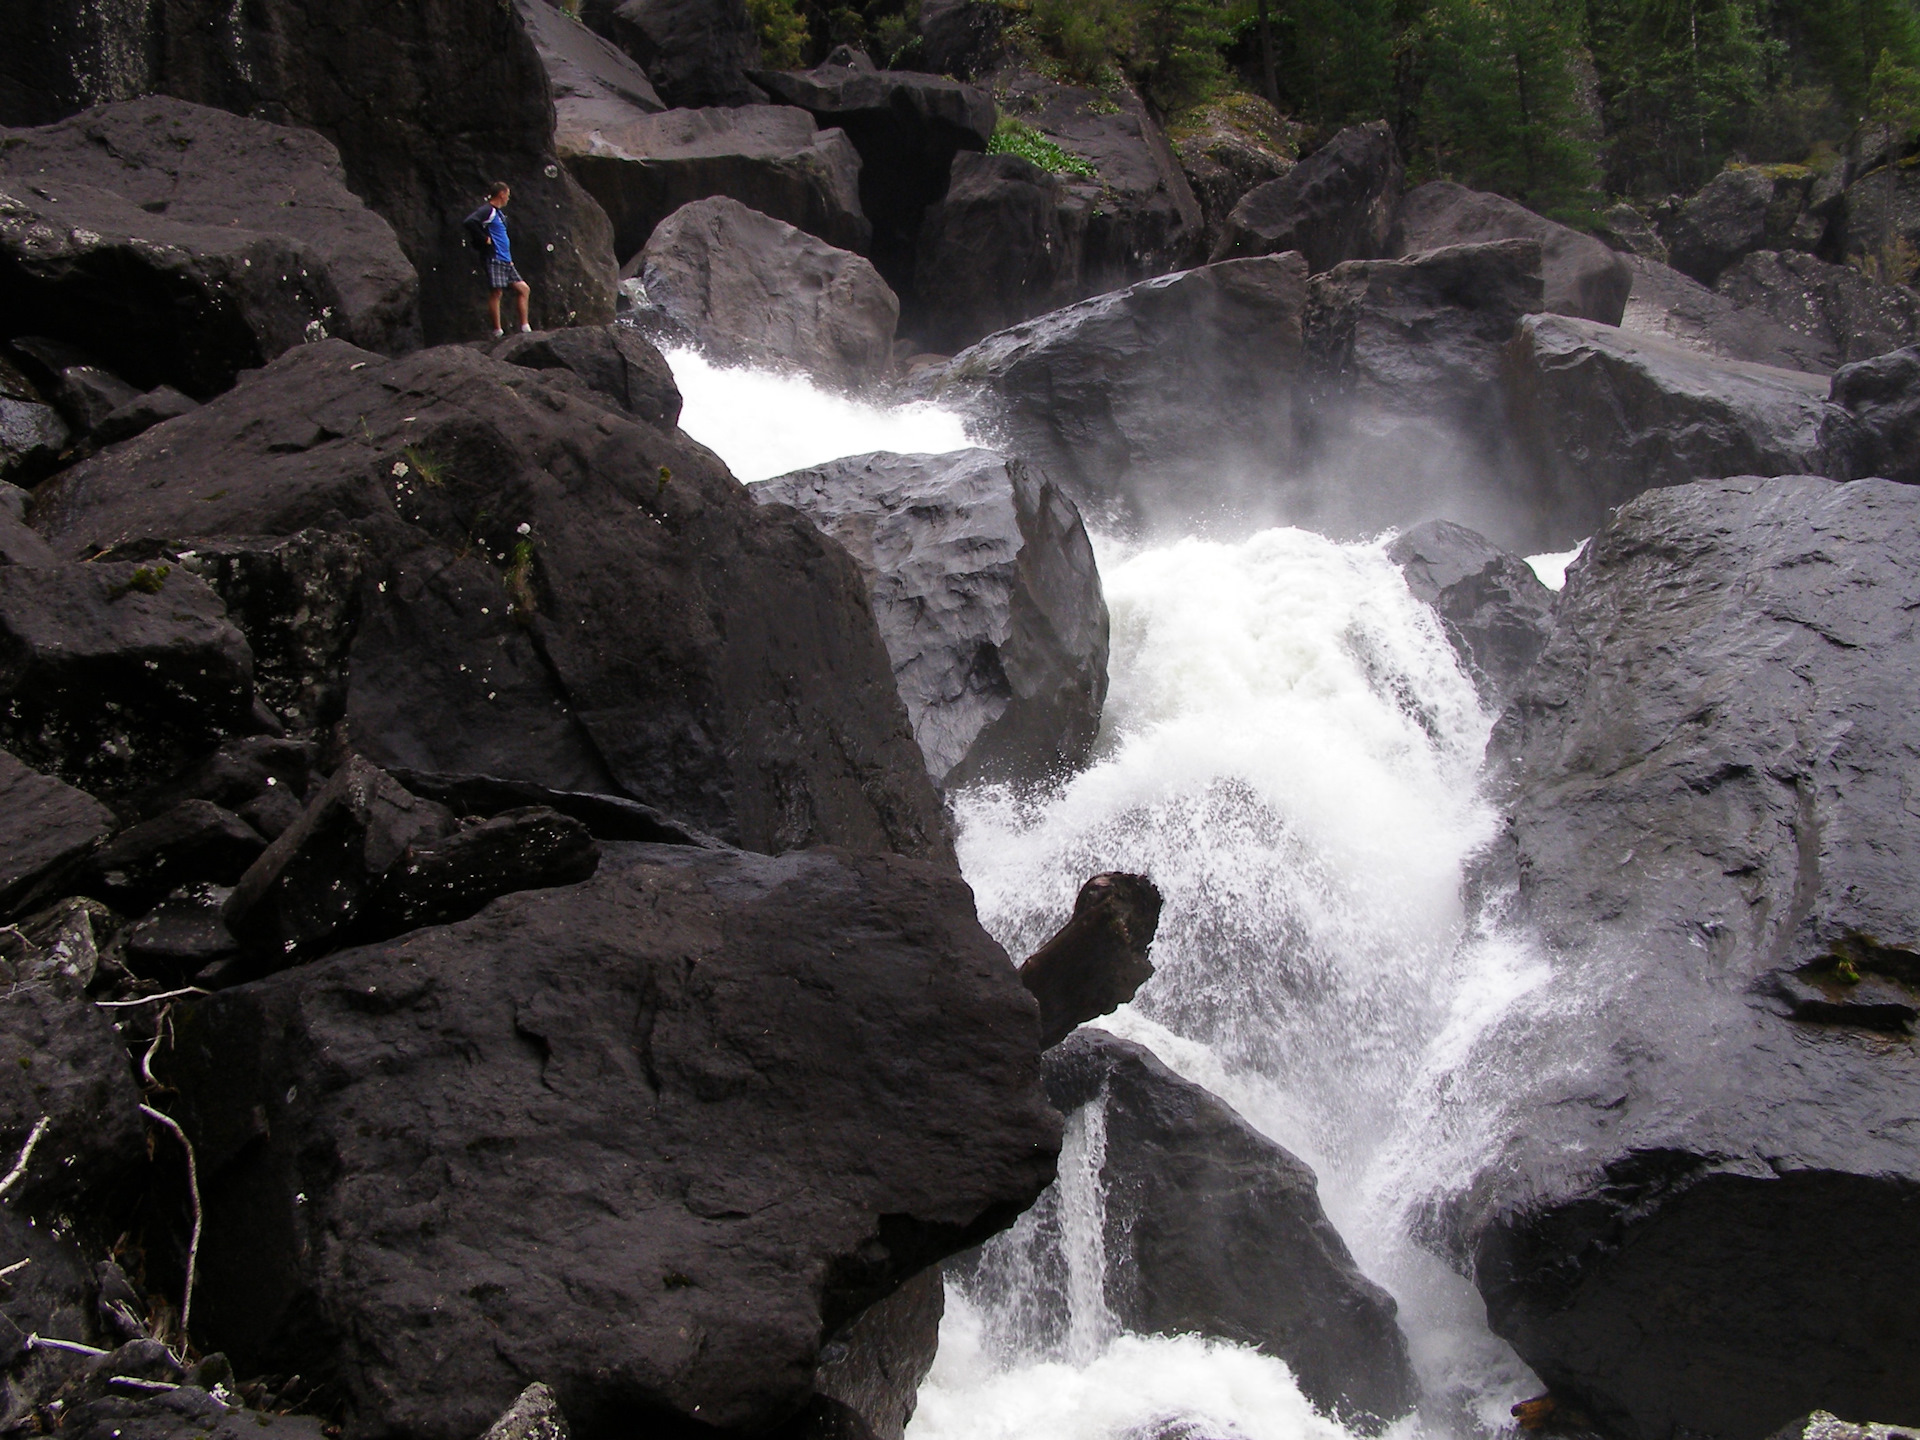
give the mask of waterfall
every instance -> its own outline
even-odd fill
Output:
[[[1087,876],[1114,868],[1150,874],[1165,894],[1153,978],[1132,1004],[1099,1024],[1146,1046],[1316,1168],[1323,1203],[1365,1272],[1395,1294],[1427,1401],[1399,1431],[1439,1436],[1491,1432],[1537,1383],[1487,1327],[1476,1292],[1408,1236],[1420,1203],[1468,1171],[1495,1118],[1485,1088],[1449,1085],[1477,1039],[1547,976],[1541,960],[1462,899],[1464,869],[1498,824],[1477,786],[1479,760],[1492,723],[1431,612],[1411,596],[1381,541],[1342,544],[1300,529],[1273,529],[1234,542],[1186,537],[1131,544],[1095,537],[1113,628],[1110,696],[1096,753],[1085,770],[1044,792],[986,785],[953,796],[961,862],[986,926],[1015,958],[1029,953],[1061,923]],[[908,1440],[1299,1440],[1340,1432],[1303,1399],[1282,1362],[1230,1343],[1121,1333],[1102,1295],[1104,1107],[1097,1101],[1070,1117],[1059,1182],[1035,1208],[949,1285],[948,1319]],[[671,359],[689,399],[683,425],[750,479],[870,448],[937,450],[966,443],[958,418],[924,406],[890,412],[817,395],[797,380],[717,370],[678,354]],[[1555,579],[1570,555],[1539,558]]]

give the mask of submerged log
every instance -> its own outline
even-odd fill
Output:
[[[1042,1049],[1056,1045],[1081,1024],[1104,1015],[1129,1001],[1154,971],[1149,955],[1162,905],[1161,893],[1148,877],[1116,872],[1094,876],[1079,891],[1071,920],[1020,967],[1020,979],[1041,1004]]]

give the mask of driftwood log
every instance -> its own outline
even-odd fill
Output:
[[[1020,979],[1041,1004],[1042,1049],[1055,1045],[1080,1025],[1104,1015],[1130,1000],[1154,971],[1149,955],[1162,905],[1161,893],[1148,877],[1118,872],[1096,875],[1080,889],[1070,921],[1019,967]]]

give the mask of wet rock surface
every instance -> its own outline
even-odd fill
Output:
[[[584,8],[592,19],[603,17],[608,34],[649,76],[665,104],[672,107],[741,106],[760,99],[746,75],[759,61],[759,44],[746,0],[632,0],[611,4],[593,0]]]
[[[389,225],[349,190],[335,149],[311,131],[249,120],[160,97],[112,104],[44,129],[8,132],[0,152],[0,187],[8,196],[0,222],[0,271],[8,296],[6,335],[45,335],[80,345],[141,390],[164,382],[201,398],[230,386],[238,373],[318,335],[337,334],[375,350],[397,351],[420,343],[419,282]],[[121,400],[115,400],[80,428],[89,429]]]
[[[639,253],[658,224],[683,205],[713,196],[726,196],[841,248],[858,252],[867,249],[873,230],[860,205],[860,157],[842,130],[821,130],[806,111],[787,106],[756,106],[737,109],[711,108],[677,109],[635,119],[617,129],[562,133],[558,144],[569,168],[612,220],[614,252],[623,264]]]
[[[1162,894],[1147,876],[1112,872],[1091,878],[1079,891],[1070,920],[1020,966],[1020,979],[1040,1003],[1042,1047],[1053,1047],[1086,1022],[1100,1018],[1128,1002],[1154,972],[1149,954],[1162,906]]]
[[[1920,899],[1903,862],[1917,818],[1904,797],[1914,718],[1897,679],[1911,662],[1914,571],[1909,555],[1920,491],[1878,480],[1746,477],[1651,492],[1623,506],[1570,574],[1548,646],[1496,733],[1520,905],[1586,1004],[1531,1013],[1493,1034],[1509,1116],[1487,1162],[1439,1212],[1488,1303],[1489,1320],[1558,1396],[1613,1433],[1705,1432],[1757,1440],[1819,1403],[1854,1415],[1913,1414],[1920,1408],[1908,1332],[1893,1320],[1919,1280],[1904,1242],[1920,1190],[1906,1133],[1920,1112],[1920,1074],[1909,1042],[1844,1011],[1795,1015],[1777,981],[1838,993],[1871,983],[1912,994]]]
[[[473,919],[293,969],[176,1011],[179,1044],[159,1062],[199,1155],[207,1217],[198,1323],[240,1366],[336,1376],[357,1411],[420,1436],[471,1436],[487,1426],[534,1372],[546,1376],[578,1436],[617,1433],[637,1415],[740,1432],[769,1430],[808,1400],[824,1338],[913,1273],[1008,1223],[1051,1179],[1058,1124],[1038,1088],[1035,1006],[975,919],[965,886],[922,862],[823,850],[777,858],[682,847],[610,846],[593,881],[501,899]]]
[[[850,1409],[881,1440],[901,1440],[916,1407],[918,1391],[934,1364],[946,1296],[941,1271],[934,1267],[912,1278],[887,1298],[870,1307],[823,1347],[815,1382],[817,1393]]]
[[[660,352],[626,325],[567,328],[563,330],[511,336],[492,347],[490,355],[507,363],[545,372],[552,379],[563,373],[579,383],[583,397],[601,406],[611,403],[617,412],[660,430],[672,431],[678,424],[682,401],[671,372]]]
[[[1294,400],[1306,299],[1306,264],[1296,255],[1228,262],[1140,283],[994,334],[955,357],[937,381],[938,393],[982,406],[1010,452],[1038,466],[1095,520],[1142,523],[1204,516],[1243,469],[1271,473],[1296,453]]]
[[[849,388],[874,384],[889,375],[900,302],[870,262],[731,199],[718,197],[685,205],[657,226],[634,265],[650,306],[681,327],[717,362],[802,371],[829,385]]]
[[[853,555],[868,586],[902,699],[933,783],[949,788],[975,780],[1038,779],[1062,775],[1083,762],[1097,734],[1107,686],[1108,616],[1090,543],[1077,509],[1042,473],[989,451],[971,450],[940,456],[878,454],[851,457],[753,486],[756,501],[794,505]]]
[[[1596,529],[1610,508],[1650,488],[1680,484],[1699,478],[1740,474],[1853,473],[1860,441],[1849,412],[1829,402],[1825,377],[1704,357],[1671,343],[1565,317],[1536,315],[1523,321],[1509,351],[1508,398],[1512,420],[1537,458],[1546,543],[1571,544]]]
[[[1388,254],[1403,173],[1392,131],[1383,121],[1344,129],[1320,149],[1296,164],[1286,175],[1248,192],[1232,210],[1212,254],[1213,260],[1295,251],[1304,255],[1312,272],[1327,270],[1344,261],[1370,259]]]
[[[56,548],[75,555],[100,544],[196,556],[221,537],[297,536],[317,527],[356,557],[351,623],[317,649],[344,656],[327,673],[349,677],[341,705],[356,749],[375,764],[441,773],[504,776],[559,790],[625,794],[722,838],[772,850],[832,841],[946,857],[951,843],[906,723],[854,564],[806,522],[761,511],[705,450],[583,398],[537,371],[450,346],[390,362],[332,341],[300,349],[236,392],[71,470],[39,494],[36,514]],[[80,566],[99,596],[136,566]],[[130,593],[110,609],[137,616],[166,598]],[[36,572],[0,569],[0,593]],[[222,713],[206,705],[193,713],[203,730]],[[213,594],[175,570],[183,594]]]
[[[1704,356],[1818,373],[1829,353],[1829,342],[1823,335],[1804,335],[1761,308],[1743,307],[1730,298],[1656,261],[1633,255],[1626,260],[1633,273],[1633,288],[1620,324],[1624,332],[1649,335]]]
[[[1250,1126],[1222,1100],[1171,1072],[1146,1048],[1087,1027],[1046,1053],[1047,1096],[1063,1112],[1099,1105],[1105,1140],[1100,1175],[1107,1196],[1104,1225],[1108,1254],[1126,1257],[1108,1272],[1106,1301],[1123,1325],[1150,1333],[1212,1335],[1257,1347],[1286,1361],[1308,1399],[1368,1433],[1410,1410],[1418,1390],[1390,1295],[1362,1275],[1321,1208],[1313,1170]]]
[[[1803,253],[1762,251],[1748,256],[1721,274],[1714,289],[1747,312],[1760,312],[1803,338],[1810,364],[1797,367],[1827,372],[1913,343],[1920,335],[1920,294],[1905,285],[1878,284],[1851,266],[1833,265]]]
[[[88,794],[22,763],[11,754],[0,750],[0,914],[8,913],[42,878],[65,869],[110,833],[116,822],[112,811]]]
[[[1401,570],[1413,595],[1433,607],[1464,666],[1474,679],[1484,705],[1500,711],[1547,644],[1555,598],[1524,559],[1496,547],[1477,533],[1448,521],[1428,521],[1396,538],[1386,553]]]
[[[515,0],[515,7],[537,51],[552,90],[557,131],[591,132],[596,129],[617,127],[638,116],[668,108],[641,67],[631,57],[562,8],[545,0]]]
[[[1543,303],[1546,310],[1617,326],[1621,320],[1634,277],[1626,262],[1594,238],[1548,220],[1503,197],[1471,190],[1448,181],[1435,181],[1407,193],[1397,212],[1391,248],[1400,255],[1450,246],[1507,239],[1535,240],[1542,248]]]

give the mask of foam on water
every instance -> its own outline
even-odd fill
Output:
[[[958,415],[931,405],[877,406],[817,387],[804,377],[749,369],[718,367],[693,350],[664,351],[683,398],[681,429],[720,455],[740,481],[755,482],[846,455],[883,451],[943,454],[972,444]]]
[[[1059,924],[1087,876],[1116,868],[1149,873],[1165,894],[1153,979],[1132,1005],[1100,1023],[1147,1046],[1316,1167],[1324,1205],[1368,1274],[1394,1292],[1428,1402],[1393,1435],[1489,1432],[1535,1383],[1507,1347],[1489,1334],[1473,1288],[1409,1240],[1411,1216],[1433,1192],[1466,1175],[1493,1132],[1497,1091],[1455,1083],[1477,1040],[1546,978],[1542,962],[1462,901],[1463,869],[1497,824],[1476,783],[1490,722],[1430,610],[1412,598],[1380,543],[1345,544],[1286,528],[1229,543],[1188,538],[1141,549],[1095,540],[1113,623],[1111,688],[1101,739],[1090,767],[1045,793],[984,786],[955,796],[961,862],[987,926],[1014,956],[1027,954]],[[1230,1343],[1124,1334],[1104,1302],[1104,1108],[1096,1102],[1069,1118],[1058,1183],[949,1292],[939,1351],[908,1440],[1335,1439],[1346,1432],[1313,1411],[1282,1362]],[[682,425],[748,481],[869,449],[942,452],[969,443],[958,417],[929,408],[875,409],[820,392],[796,378],[717,369],[688,353],[669,356],[687,402]],[[1571,557],[1534,557],[1550,584]]]

